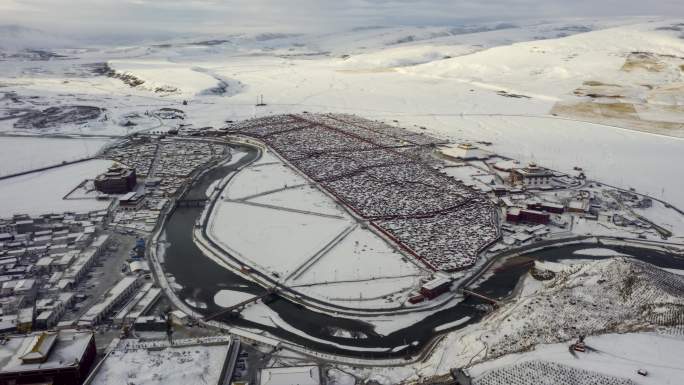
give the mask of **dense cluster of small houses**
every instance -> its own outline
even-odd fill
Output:
[[[0,221],[0,306],[2,310],[0,317],[0,332],[29,332],[35,328],[43,329],[53,327],[76,302],[80,294],[75,291],[77,286],[83,281],[97,259],[106,249],[109,236],[98,234],[108,217],[106,210],[86,213],[48,214],[36,217],[25,215],[16,215],[12,218]]]
[[[300,114],[273,116],[245,121],[231,127],[230,131],[255,138],[265,143],[287,161],[315,181],[359,215],[435,270],[453,271],[473,265],[480,250],[499,237],[495,207],[482,192],[472,189],[456,179],[441,173],[434,168],[424,155],[444,141],[427,135],[350,115],[334,114]]]
[[[226,149],[225,145],[218,144],[196,140],[176,140],[164,139],[152,140],[147,137],[140,137],[108,150],[105,157],[116,161],[136,170],[137,175],[146,179],[146,187],[151,187],[150,195],[157,197],[169,197],[175,194],[186,181],[190,174],[200,166],[209,162],[220,159],[224,156]]]

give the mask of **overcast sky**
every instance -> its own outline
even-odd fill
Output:
[[[652,15],[684,16],[684,0],[319,0],[64,0],[0,0],[0,26],[6,24],[29,26],[47,31],[72,35],[81,33],[92,35],[116,37],[155,37],[192,33],[216,33],[244,31],[296,32],[321,31],[368,25],[430,25],[459,24],[481,21],[506,21],[520,19],[599,16]]]

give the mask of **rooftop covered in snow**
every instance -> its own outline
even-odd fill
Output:
[[[480,148],[472,144],[468,143],[461,143],[461,144],[449,146],[445,147],[440,150],[441,154],[448,158],[460,160],[482,160],[490,158],[492,155],[492,153],[488,151],[480,149]]]
[[[318,366],[299,366],[297,367],[284,367],[263,369],[261,372],[260,381],[260,385],[291,385],[295,384],[300,385],[320,385],[320,371]]]
[[[223,367],[231,344],[207,346],[203,345],[181,346],[148,349],[142,346],[136,348],[129,344],[120,346],[110,354],[92,377],[91,385],[150,385],[154,384],[181,385],[189,384],[198,385],[215,385],[220,383]]]
[[[8,337],[5,343],[0,344],[0,374],[67,368],[78,366],[84,356],[93,337],[92,331],[63,330],[58,333],[49,333],[43,332],[26,335]]]

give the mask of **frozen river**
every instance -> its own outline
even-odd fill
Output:
[[[226,315],[218,319],[225,323],[264,330],[281,338],[324,352],[370,358],[381,358],[410,355],[418,351],[436,336],[441,325],[452,323],[465,317],[471,317],[469,321],[458,326],[463,327],[470,323],[477,322],[484,315],[481,301],[473,298],[419,320],[414,324],[386,335],[377,334],[372,325],[361,321],[314,312],[282,298],[278,297],[266,304],[260,304],[265,321],[271,313],[297,330],[281,328],[270,322],[262,322]],[[199,312],[209,316],[223,309],[214,303],[214,297],[219,291],[230,290],[255,295],[264,294],[264,289],[220,266],[200,251],[195,245],[192,238],[193,227],[204,208],[185,207],[176,209],[167,222],[165,229],[166,238],[169,242],[165,255],[165,271],[173,275],[177,284],[181,287],[178,291],[179,296]],[[520,277],[527,272],[529,265],[521,264],[519,260],[502,261],[503,268],[499,267],[496,273],[483,280],[478,286],[477,291],[496,298],[506,297],[512,292]],[[260,154],[254,149],[241,147],[247,154],[234,164],[217,167],[204,174],[187,193],[186,197],[192,199],[205,198],[207,190],[213,183],[256,159]],[[684,269],[684,259],[674,257],[666,253],[626,246],[601,246],[667,268]],[[610,254],[588,255],[575,254],[578,250],[596,248],[595,244],[558,247],[531,253],[527,257],[548,260],[589,259],[604,258]],[[414,341],[418,343],[398,352],[391,352],[395,348]],[[345,350],[342,346],[353,346],[359,350]],[[364,337],[351,339],[349,334]],[[347,334],[338,334],[338,330],[345,330]],[[313,337],[315,341],[302,335]]]

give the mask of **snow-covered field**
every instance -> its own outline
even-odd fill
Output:
[[[73,139],[30,137],[0,137],[0,176],[8,175],[43,167],[57,165],[65,161],[71,161],[94,156],[104,146],[112,141],[108,139],[87,139],[83,138]]]
[[[426,273],[370,230],[359,224],[329,197],[312,185],[302,176],[282,163],[277,157],[267,152],[263,158],[236,174],[227,185],[210,216],[208,227],[208,236],[226,251],[253,268],[266,272],[309,296],[326,300],[346,307],[359,308],[398,307],[407,301],[410,292],[416,290]]]
[[[112,352],[106,359],[93,379],[92,384],[103,385],[123,385],[136,384],[141,385],[165,383],[170,384],[182,384],[211,385],[219,383],[221,373],[229,345],[220,345],[218,346],[204,346],[170,347],[162,349],[133,349],[123,348]]]
[[[254,165],[244,170],[231,180],[230,187],[228,194],[228,199],[243,199],[258,194],[268,192],[275,190],[290,188],[306,184],[306,181],[297,175],[296,172],[279,162],[277,163],[267,163],[260,165]]]
[[[576,166],[584,167],[590,177],[623,187],[632,187],[683,207],[681,178],[670,178],[668,170],[681,159],[684,140],[632,131],[605,125],[551,116],[550,111],[558,100],[580,100],[572,91],[597,77],[608,83],[629,75],[620,72],[626,56],[632,51],[647,50],[672,55],[684,56],[684,42],[670,32],[656,29],[671,22],[630,25],[584,33],[570,37],[499,46],[491,49],[471,47],[478,38],[491,43],[491,34],[508,36],[509,42],[530,37],[526,28],[507,29],[479,34],[444,36],[430,41],[438,52],[445,46],[454,57],[450,59],[424,53],[426,41],[387,46],[371,46],[377,36],[369,33],[369,45],[363,52],[345,59],[323,55],[301,59],[294,56],[278,56],[278,50],[292,42],[287,39],[272,41],[270,46],[276,50],[272,55],[245,55],[231,50],[230,60],[218,61],[210,56],[194,55],[187,58],[189,68],[198,61],[222,76],[237,79],[247,87],[244,91],[230,98],[232,108],[218,110],[206,105],[188,109],[188,117],[204,125],[217,125],[216,112],[222,118],[236,119],[273,113],[301,111],[353,112],[369,118],[388,120],[397,119],[402,126],[424,126],[430,131],[457,139],[493,141],[493,150],[526,162],[532,160],[567,172]],[[678,81],[674,74],[647,73],[650,81],[663,83]],[[267,106],[255,110],[252,106],[256,96],[264,93]],[[532,98],[501,96],[500,91],[523,94]],[[385,55],[399,58],[390,63],[377,62]],[[344,51],[343,37],[338,37],[338,53]],[[468,46],[460,56],[453,46]],[[427,61],[431,62],[411,67],[406,63]],[[393,67],[377,67],[381,65],[404,65],[398,70]],[[175,63],[182,62],[182,56],[174,56]]]
[[[493,176],[482,170],[472,166],[465,165],[458,167],[449,167],[442,170],[447,174],[467,183],[474,183],[475,187],[486,192],[491,191],[491,187],[489,187],[489,183],[493,180]]]
[[[200,67],[189,67],[183,64],[175,64],[169,61],[167,57],[162,56],[161,58],[146,58],[135,61],[126,59],[110,61],[109,65],[121,74],[134,76],[139,81],[144,82],[137,87],[143,90],[187,98],[191,98],[205,94],[219,93],[219,88],[223,83],[227,88],[224,92],[234,93],[239,92],[239,83],[222,79]]]
[[[345,229],[348,223],[343,220],[254,206],[235,202],[221,202],[214,211],[210,224],[212,238],[228,250],[236,250],[238,256],[246,259],[262,269],[284,276],[312,256]]]
[[[597,124],[583,122],[584,118],[559,118],[549,114],[556,102],[585,100],[573,92],[589,81],[630,85],[643,78],[657,86],[680,83],[681,74],[670,71],[622,71],[626,59],[634,50],[684,57],[684,40],[667,27],[679,21],[641,18],[625,18],[608,20],[580,20],[458,27],[406,27],[361,29],[343,33],[316,35],[229,36],[223,44],[209,45],[192,39],[149,46],[59,52],[72,60],[0,62],[0,91],[17,93],[14,99],[2,96],[0,111],[15,108],[43,108],[56,105],[93,105],[105,108],[105,119],[43,129],[39,132],[95,133],[120,135],[139,130],[164,130],[185,122],[197,127],[221,127],[225,121],[274,113],[310,111],[350,112],[374,119],[397,120],[404,126],[424,126],[428,131],[459,139],[493,141],[493,150],[526,161],[531,160],[566,171],[577,165],[585,168],[588,176],[624,187],[632,187],[684,207],[682,178],[671,177],[669,170],[680,160],[684,141]],[[100,76],[88,66],[106,62],[116,71],[136,76],[148,83],[133,88],[119,79]],[[680,101],[681,90],[673,87],[642,97],[655,103]],[[187,114],[183,122],[155,118],[155,111],[163,107],[181,108]],[[221,94],[202,92],[223,82],[228,82],[230,91]],[[12,119],[0,120],[0,130],[18,131]],[[160,84],[174,86],[179,92],[156,92],[152,89]],[[255,99],[263,94],[267,106],[254,108]],[[677,113],[661,113],[661,119],[666,121]],[[180,102],[186,99],[191,102],[183,107]],[[128,120],[137,125],[123,126]]]
[[[249,199],[250,202],[258,203],[267,205],[271,205],[298,210],[311,210],[320,213],[332,215],[343,216],[344,212],[322,193],[314,187],[309,185],[305,185],[300,187],[294,187],[265,195],[259,196]]]
[[[666,207],[661,202],[654,202],[652,207],[648,209],[635,209],[635,212],[645,217],[650,220],[653,220],[657,219],[659,224],[660,224],[675,234],[679,234],[675,238],[680,240],[684,239],[684,217],[680,215],[675,211]]]
[[[317,283],[329,281],[371,279],[375,277],[416,275],[418,271],[413,264],[397,263],[397,259],[402,256],[390,248],[385,242],[368,231],[357,227],[339,243],[339,247],[335,248],[323,256],[316,264],[316,269],[303,272],[301,276],[296,278],[294,282],[298,284]]]
[[[97,159],[78,163],[48,170],[2,180],[0,182],[0,218],[10,217],[14,214],[24,214],[37,215],[49,213],[76,212],[85,212],[104,209],[110,204],[110,200],[98,200],[94,197],[85,199],[63,199],[70,191],[74,189],[87,179],[92,179],[106,170],[113,163],[110,161]]]

